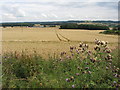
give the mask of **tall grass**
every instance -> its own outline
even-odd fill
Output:
[[[16,53],[18,52],[7,53],[3,55],[3,81],[3,88],[117,88],[120,86],[118,78],[120,77],[119,72],[118,74],[119,69],[118,58],[118,50],[112,50],[108,47],[108,43],[97,39],[95,41],[95,46],[93,51],[89,51],[89,45],[82,43],[81,42],[79,46],[78,47],[70,46],[70,51],[68,52],[61,52],[60,56],[55,57],[51,57],[47,60],[45,60],[39,55],[38,55],[35,50],[33,55],[27,55],[26,52]]]

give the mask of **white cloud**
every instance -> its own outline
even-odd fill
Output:
[[[119,0],[65,0],[67,1],[63,0],[1,0],[1,2],[119,2]]]
[[[29,0],[29,3],[28,0],[21,0],[21,2],[14,2],[16,0],[14,0],[11,3],[10,0],[4,0],[4,3],[2,3],[2,9],[0,11],[2,12],[3,20],[4,21],[45,21],[62,20],[88,20],[86,19],[91,20],[117,20],[117,3],[110,2],[104,3],[103,2],[99,3],[93,2],[95,0],[86,0],[90,2],[74,2],[74,0],[69,0],[69,2],[68,2],[64,0],[41,0],[43,1],[37,0],[39,1],[33,0]],[[104,0],[100,0],[98,1],[102,1]],[[80,0],[76,0],[78,1]]]
[[[46,18],[48,17],[46,14],[42,13],[41,15]]]
[[[57,15],[52,13],[51,15],[56,18],[58,18],[58,16]]]

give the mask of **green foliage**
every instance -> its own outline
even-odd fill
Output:
[[[69,24],[64,24],[60,26],[60,29],[82,29],[95,30],[109,30],[109,27],[104,25],[100,25],[88,24],[81,24],[79,25],[71,23]]]
[[[5,27],[9,27],[20,26],[20,27],[24,26],[33,27],[34,25],[35,24],[27,23],[2,23],[2,26]]]
[[[3,68],[2,66],[3,72],[3,80],[2,87],[5,88],[117,88],[118,86],[118,80],[119,76],[118,73],[119,69],[118,56],[118,51],[113,51],[111,54],[111,51],[107,44],[107,42],[97,40],[95,41],[96,45],[93,51],[91,51],[87,48],[90,47],[86,44],[82,43],[77,47],[70,47],[70,52],[61,52],[60,57],[55,57],[53,58],[51,57],[47,60],[42,59],[36,52],[32,55],[28,55],[27,56],[25,52],[19,53],[15,52],[7,53],[3,55]]]
[[[62,24],[60,27],[60,29],[78,29],[78,25],[76,24],[68,23],[70,24]]]
[[[120,35],[120,25],[113,27],[113,29],[111,30],[107,30],[103,32],[99,32],[105,34],[113,34]]]

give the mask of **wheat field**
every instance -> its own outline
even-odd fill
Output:
[[[10,28],[12,27],[8,27],[6,28],[2,28],[2,52],[12,52],[16,51],[21,52],[22,50],[26,50],[29,53],[33,53],[33,50],[35,50],[44,57],[48,56],[48,54],[49,54],[53,56],[54,52],[55,53],[59,54],[61,51],[65,51],[69,50],[69,46],[73,45],[76,46],[81,42],[89,43],[91,49],[92,48],[94,47],[93,44],[95,38],[100,39],[98,40],[108,41],[111,48],[115,48],[117,46],[118,42],[118,36],[116,35],[108,35],[100,34],[98,33],[102,31],[100,30],[84,30],[66,29],[60,29],[56,27],[49,28],[45,28],[29,27],[16,27]],[[69,43],[68,41],[69,39]]]

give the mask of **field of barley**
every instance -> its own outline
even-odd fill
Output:
[[[52,56],[55,53],[59,54],[62,51],[68,50],[69,46],[75,46],[82,42],[86,43],[90,45],[90,48],[92,48],[94,47],[93,44],[95,38],[105,41],[108,41],[111,48],[115,48],[117,46],[118,40],[118,36],[116,35],[108,35],[100,34],[98,33],[104,30],[83,30],[67,29],[60,29],[56,27],[48,28],[27,27],[16,27],[10,28],[12,27],[8,27],[6,28],[2,28],[2,49],[3,53],[6,52],[12,52],[16,51],[21,52],[23,50],[27,50],[28,53],[33,53],[33,50],[35,50],[44,57],[45,57],[51,54]],[[70,40],[69,42],[66,40]]]

